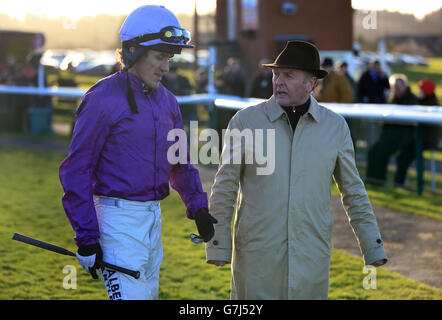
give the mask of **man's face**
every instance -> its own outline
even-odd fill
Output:
[[[341,74],[345,74],[344,75],[347,73],[348,69],[348,67],[346,66],[340,66],[339,71],[340,69]]]
[[[273,93],[277,103],[282,106],[293,106],[302,104],[306,102],[313,88],[316,77],[311,77],[305,72],[300,70],[288,68],[273,68]]]
[[[166,53],[154,50],[148,50],[143,56],[139,58],[135,64],[129,71],[133,73],[145,83],[147,87],[153,90],[157,89],[162,78],[169,70],[169,61],[175,55],[168,53]]]
[[[240,65],[238,61],[235,61],[231,63],[230,67],[230,71],[233,73],[238,73],[240,70]]]
[[[376,74],[380,74],[382,73],[382,69],[381,68],[380,63],[376,62],[374,62],[371,67],[372,71],[376,73]]]
[[[401,79],[396,79],[394,86],[394,95],[397,97],[401,97],[405,93],[407,88],[407,84]]]

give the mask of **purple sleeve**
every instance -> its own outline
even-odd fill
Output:
[[[172,166],[170,177],[170,183],[173,189],[175,189],[179,194],[187,209],[187,218],[194,219],[196,211],[202,208],[208,208],[207,194],[203,190],[198,170],[191,164],[189,152],[187,152],[187,163],[183,164],[178,163]],[[175,99],[176,113],[175,128],[183,129],[183,124],[179,107]]]
[[[92,244],[97,242],[99,238],[99,229],[93,199],[94,171],[98,161],[99,155],[110,129],[107,123],[107,114],[104,109],[100,104],[99,98],[94,96],[94,93],[89,93],[83,99],[77,110],[76,117],[76,121],[73,133],[72,140],[68,156],[62,163],[59,169],[59,176],[64,192],[62,199],[63,206],[66,214],[76,234],[75,240],[78,246]]]

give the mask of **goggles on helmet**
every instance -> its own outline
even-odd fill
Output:
[[[172,44],[188,44],[191,39],[190,33],[186,30],[182,28],[172,27],[174,26],[168,26],[160,30],[160,32],[156,33],[145,34],[129,40],[123,42],[123,45],[128,46],[137,46],[144,42],[151,40],[158,39],[162,40],[164,42]]]

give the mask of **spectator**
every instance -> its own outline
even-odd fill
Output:
[[[9,85],[15,85],[15,77],[17,72],[17,68],[16,59],[13,55],[8,55],[6,59],[6,64],[0,68],[0,84]]]
[[[246,86],[245,79],[241,71],[240,61],[236,58],[231,57],[227,60],[227,64],[223,72],[218,79],[217,84],[219,94],[220,93],[238,96],[241,97],[245,97],[245,92]]]
[[[193,92],[193,88],[188,79],[188,78],[178,73],[178,67],[175,63],[171,63],[169,68],[169,72],[164,75],[161,81],[164,86],[176,96],[182,96],[189,95]],[[187,133],[188,143],[190,143],[190,134],[189,136],[190,121],[197,120],[196,106],[192,104],[187,104],[185,105],[180,105],[180,108],[184,127]]]
[[[21,95],[11,94],[6,94],[4,95],[0,95],[0,105],[4,106],[9,107],[13,106],[15,110],[16,116],[16,120],[15,127],[25,131],[26,127],[26,108],[24,100]],[[5,64],[2,69],[0,73],[0,84],[12,86],[16,85],[17,63],[15,56],[9,53],[6,58]]]
[[[422,105],[429,105],[427,106],[434,105],[439,105],[439,102],[435,94],[435,85],[433,81],[426,79],[424,79],[419,81],[418,85],[420,90],[419,97],[419,103]]]
[[[195,87],[196,93],[207,93],[208,91],[208,69],[206,68],[201,67],[196,70],[195,75],[196,89]]]
[[[7,70],[5,65],[1,64],[0,65],[0,84],[3,85],[5,84],[6,80]]]
[[[388,78],[382,70],[380,64],[379,60],[374,60],[370,62],[368,70],[363,73],[360,78],[357,86],[358,90],[357,97],[358,102],[365,103],[386,103],[386,99],[384,91],[390,89]]]
[[[18,86],[33,87],[37,86],[37,76],[38,78],[37,71],[28,63],[26,63],[18,72],[15,77],[15,84]]]
[[[37,70],[33,68],[33,67],[30,63],[26,62],[22,68],[20,68],[14,78],[15,78],[15,85],[19,86],[28,87],[37,87],[38,83],[38,75]],[[22,97],[26,103],[25,103],[28,107],[31,106],[35,106],[35,96],[31,95],[27,95]]]
[[[15,85],[16,65],[16,60],[13,55],[9,54],[6,58],[5,65],[3,65],[0,71],[0,84],[5,85]],[[0,104],[6,106],[11,106],[15,105],[15,101],[20,96],[14,95],[7,94],[9,95],[0,95]],[[19,126],[23,125],[20,117]]]
[[[164,86],[176,96],[188,95],[192,93],[193,88],[188,79],[188,78],[178,73],[178,68],[175,63],[171,63],[169,68],[169,72],[163,76],[162,81],[161,81]]]
[[[21,122],[21,131],[27,131],[29,123],[28,122],[28,110],[30,107],[34,107],[38,106],[37,100],[38,96],[34,95],[15,95],[15,111],[17,115]],[[38,76],[37,72],[27,60],[26,63],[20,68],[15,70],[19,71],[14,75],[14,83],[16,86],[31,87],[36,87],[38,82]]]
[[[397,165],[394,180],[396,186],[404,186],[406,176],[408,168],[415,158],[415,131],[414,126],[398,124],[392,124],[388,123],[383,125],[379,139],[368,151],[367,179],[367,183],[385,185],[387,168],[390,156],[399,151],[396,161]],[[394,86],[392,94],[392,99],[391,103],[402,105],[414,105],[418,104],[418,99],[410,90],[406,76],[401,74],[395,74],[390,77],[390,85]]]
[[[357,102],[357,85],[355,81],[352,76],[348,73],[348,66],[347,62],[342,62],[339,67],[339,73],[345,77],[348,81],[352,89],[353,97],[353,101],[351,102]]]
[[[239,59],[231,57],[227,60],[227,64],[222,73],[218,75],[217,74],[215,83],[218,93],[232,95],[240,97],[246,97],[246,84],[244,76],[241,71],[241,67]],[[238,110],[230,110],[226,109],[217,111],[217,118],[216,128],[219,137],[223,137],[222,130],[226,129],[226,125],[229,121],[234,115]],[[223,149],[222,148],[222,140],[224,139],[219,139],[219,150]]]
[[[325,57],[321,67],[329,73],[324,79],[318,81],[318,84],[315,89],[316,95],[316,99],[321,102],[329,102],[348,103],[352,102],[354,97],[351,85],[345,76],[339,73],[334,70],[334,63],[331,58]],[[355,140],[354,133],[353,124],[351,119],[345,119],[350,129],[352,141],[355,146]]]
[[[426,79],[422,79],[418,84],[420,90],[419,97],[419,104],[429,106],[436,106],[440,104],[435,94],[435,85],[433,81]],[[439,144],[440,128],[438,125],[423,125],[423,134],[424,138],[423,149],[429,150],[433,150],[437,149]]]
[[[40,61],[42,56],[42,52],[38,51],[31,51],[26,58],[26,62],[25,67],[23,70],[24,76],[28,79],[27,81],[29,86],[38,87],[39,85],[39,77],[38,70],[40,66]],[[34,95],[36,96],[29,96],[32,100],[32,104],[36,107],[46,108],[51,106],[52,100],[50,96]],[[43,81],[42,85],[46,88],[48,85],[47,75],[44,73]]]
[[[263,66],[263,64],[268,64],[272,62],[266,58],[260,60],[259,65],[259,70],[253,79],[250,97],[267,99],[271,97],[273,93],[272,78],[272,73],[271,69]]]
[[[321,102],[329,102],[350,103],[353,99],[353,95],[351,86],[348,80],[343,76],[338,73],[334,70],[333,60],[330,58],[325,58],[322,64],[322,68],[328,72],[328,74],[325,78],[320,81],[317,87],[318,92],[317,96],[317,100]]]

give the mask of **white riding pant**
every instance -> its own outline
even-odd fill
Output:
[[[161,238],[161,210],[159,201],[150,201],[142,202],[99,196],[94,196],[94,201],[100,232],[100,242],[103,252],[103,261],[129,269],[140,272],[140,278],[136,279],[128,275],[105,268],[100,271],[100,276],[105,285],[108,292],[109,299],[114,300],[120,299],[127,300],[158,300],[159,282],[159,273],[163,255],[163,250]]]

